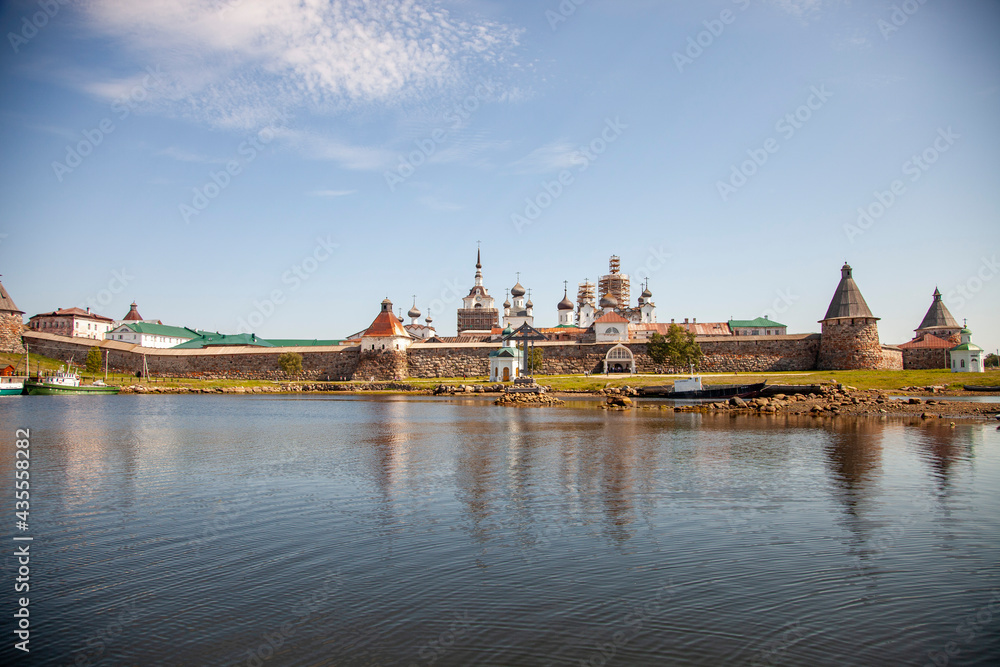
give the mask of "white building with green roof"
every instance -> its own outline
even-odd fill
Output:
[[[105,334],[105,339],[134,344],[149,348],[171,348],[195,338],[199,337],[199,333],[191,329],[139,321],[132,321],[116,327]]]
[[[984,372],[984,352],[982,348],[976,345],[971,342],[971,331],[966,327],[960,331],[960,344],[950,350],[951,366],[952,372]]]
[[[750,320],[729,320],[728,325],[733,335],[740,336],[774,336],[787,334],[787,325],[775,322],[766,317],[760,317]]]

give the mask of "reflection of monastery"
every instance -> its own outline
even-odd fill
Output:
[[[851,369],[949,368],[956,372],[983,371],[983,350],[971,342],[971,332],[952,317],[937,290],[913,340],[897,347],[880,342],[877,321],[853,277],[853,269],[846,263],[818,333],[789,334],[785,325],[764,317],[720,322],[677,321],[661,322],[647,281],[633,303],[631,279],[621,271],[619,257],[611,256],[609,271],[595,282],[579,283],[575,303],[568,297],[568,285],[552,312],[556,326],[544,327],[536,320],[550,317],[536,314],[530,291],[517,279],[499,308],[485,285],[481,257],[477,254],[475,281],[457,311],[457,336],[438,336],[429,313],[421,324],[415,297],[406,322],[387,297],[370,327],[343,340],[262,339],[251,333],[223,334],[170,326],[140,317],[135,304],[120,322],[80,309],[57,310],[32,317],[26,332],[21,313],[0,284],[0,349],[20,352],[22,336],[39,354],[79,363],[93,344],[105,349],[110,367],[131,372],[148,367],[151,374],[223,377],[282,377],[276,358],[291,350],[303,355],[303,377],[319,379],[489,376],[493,380],[514,379],[525,355],[510,338],[515,331],[530,331],[541,358],[542,374],[680,371],[655,365],[646,353],[646,344],[653,333],[665,335],[672,324],[695,335],[704,355],[699,369],[706,372],[750,372]]]

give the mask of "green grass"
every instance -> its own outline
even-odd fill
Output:
[[[910,386],[945,386],[949,389],[961,389],[964,384],[975,385],[1000,386],[1000,370],[991,370],[984,373],[952,373],[948,369],[934,370],[880,371],[867,370],[845,371],[807,371],[739,374],[729,373],[702,373],[706,384],[747,384],[766,381],[770,384],[817,384],[837,382],[860,389],[899,389]],[[644,375],[606,377],[602,375],[585,376],[579,375],[558,376],[536,375],[536,379],[540,384],[549,385],[556,391],[595,391],[607,386],[618,387],[627,385],[632,387],[667,384],[684,375]],[[441,384],[451,385],[466,384],[489,384],[487,376],[478,377],[456,378],[407,379],[408,383],[429,388]]]

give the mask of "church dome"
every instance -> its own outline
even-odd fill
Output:
[[[574,306],[572,302],[568,298],[564,293],[564,298],[557,304],[557,309],[561,311],[568,310],[573,310]]]
[[[531,300],[529,298],[525,304],[526,308],[533,308],[533,304]]]
[[[511,336],[514,332],[513,328],[508,324],[508,325],[502,332],[502,336],[506,338],[506,337]]]
[[[600,308],[617,308],[619,304],[616,298],[609,292],[609,293],[601,297],[600,302]]]
[[[508,298],[503,304],[504,308],[511,308],[511,303]]]
[[[510,292],[511,296],[518,297],[523,296],[526,292],[525,288],[518,282],[512,287]]]
[[[414,319],[421,317],[422,313],[414,304],[408,312],[407,316]]]
[[[650,291],[647,286],[647,288],[642,292],[641,296],[645,299],[648,299],[652,297],[652,293]]]
[[[427,316],[425,319],[426,324],[430,326],[433,321],[433,319],[430,313],[429,312]]]

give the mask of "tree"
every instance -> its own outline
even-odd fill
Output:
[[[659,365],[668,364],[672,366],[685,368],[692,365],[698,367],[703,354],[694,334],[675,324],[671,324],[665,337],[656,332],[651,335],[646,347],[647,353],[654,363]]]
[[[994,353],[990,353],[985,356],[984,365],[986,367],[1000,367],[1000,357]]]
[[[279,366],[286,375],[291,376],[301,372],[302,370],[302,355],[294,352],[289,352],[281,355],[278,359]]]
[[[88,352],[85,363],[85,368],[88,373],[95,374],[100,372],[102,365],[102,357],[101,350],[96,346],[91,348]]]
[[[543,353],[541,348],[533,348],[528,352],[527,364],[529,373],[534,371],[541,372],[543,367]]]

